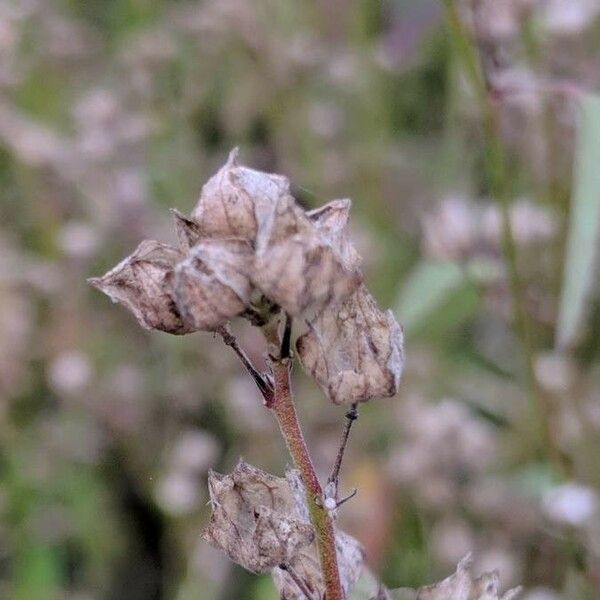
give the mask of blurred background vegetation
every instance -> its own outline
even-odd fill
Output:
[[[141,330],[130,315],[87,286],[86,277],[101,274],[145,238],[175,240],[168,207],[191,211],[202,185],[237,144],[244,164],[290,176],[297,199],[308,208],[342,196],[354,199],[353,230],[365,260],[368,279],[382,306],[391,306],[405,327],[408,360],[400,396],[365,406],[352,438],[342,484],[360,491],[341,516],[343,526],[367,547],[369,564],[390,587],[422,585],[447,575],[467,552],[474,551],[478,569],[499,568],[504,586],[523,583],[527,600],[600,599],[600,325],[595,263],[600,204],[600,101],[593,94],[600,85],[600,6],[596,0],[460,0],[454,5],[433,0],[84,0],[0,0],[0,598],[20,600],[275,599],[270,579],[247,575],[198,539],[207,517],[206,470],[231,468],[238,456],[278,474],[288,462],[277,428],[232,356],[207,334],[175,338]],[[299,406],[316,463],[326,474],[334,455],[343,416],[297,368]],[[265,349],[250,329],[239,326],[240,340],[258,363]]]

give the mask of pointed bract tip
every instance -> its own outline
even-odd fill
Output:
[[[227,166],[231,167],[235,167],[238,166],[238,162],[239,156],[240,151],[238,146],[235,146],[230,152],[228,156],[227,162]]]

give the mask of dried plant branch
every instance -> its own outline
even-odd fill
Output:
[[[300,590],[305,596],[309,600],[315,600],[314,596],[300,576],[296,572],[294,568],[289,564],[283,563],[278,567],[289,575]]]
[[[337,500],[337,494],[340,470],[347,445],[351,429],[354,423],[358,418],[359,414],[358,412],[357,403],[353,403],[345,415],[346,420],[335,462],[333,466],[332,471],[328,479],[328,483],[333,483]],[[345,501],[351,498],[354,494],[353,494],[344,500]]]
[[[303,435],[293,399],[290,380],[291,364],[289,358],[277,359],[271,358],[274,381],[274,398],[270,407],[276,418],[295,466],[299,471],[306,490],[310,519],[315,529],[320,562],[326,591],[326,600],[345,600],[339,574],[333,519],[323,505],[323,491],[319,481]]]
[[[283,359],[291,357],[291,341],[292,325],[293,321],[292,317],[287,313],[286,316],[282,338],[280,356]]]
[[[230,347],[237,355],[245,368],[252,377],[263,396],[266,405],[269,405],[272,400],[273,392],[273,387],[264,374],[257,370],[239,344],[235,336],[233,336],[227,327],[223,326],[216,331],[222,338],[225,344]]]
[[[391,311],[382,312],[364,285],[359,255],[347,236],[350,200],[335,200],[316,210],[305,212],[291,195],[289,181],[283,176],[259,172],[240,165],[235,149],[223,167],[205,184],[191,218],[173,211],[179,244],[177,248],[149,240],[105,275],[91,282],[131,311],[144,327],[179,335],[199,331],[215,332],[232,348],[262,393],[265,405],[273,411],[299,475],[298,489],[307,502],[299,522],[288,520],[288,509],[274,512],[273,497],[250,506],[247,498],[231,493],[237,484],[250,486],[268,476],[240,463],[231,477],[210,473],[209,482],[214,511],[205,538],[225,551],[231,558],[252,572],[272,572],[278,580],[277,564],[291,565],[309,587],[318,590],[319,599],[342,600],[359,575],[365,557],[359,543],[334,527],[337,490],[330,484],[323,491],[305,442],[294,403],[290,378],[292,359],[291,345],[293,316],[313,317],[297,348],[301,362],[333,402],[352,405],[332,476],[336,485],[352,422],[357,418],[356,403],[396,394],[404,361],[401,329]],[[270,373],[259,372],[227,326],[236,317],[245,318],[264,332],[270,364]],[[321,571],[314,567],[317,552]],[[245,525],[237,529],[235,518]],[[310,551],[304,548],[310,536]],[[298,582],[291,574],[290,585]]]

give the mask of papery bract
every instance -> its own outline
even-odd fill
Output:
[[[314,538],[313,526],[298,518],[294,511],[294,503],[285,479],[273,476],[244,462],[240,461],[230,475],[223,475],[211,472],[209,476],[209,490],[213,511],[210,523],[203,533],[203,538],[226,553],[233,561],[253,572],[266,572],[282,563],[289,562],[301,548],[311,544]]]
[[[173,299],[172,277],[175,266],[183,257],[182,253],[173,247],[155,241],[144,240],[134,252],[102,277],[89,279],[90,283],[106,294],[115,302],[121,303],[131,311],[145,329],[156,329],[174,334],[189,333],[195,329],[185,322]]]
[[[244,312],[250,301],[251,287],[248,275],[252,261],[252,250],[248,243],[240,240],[225,240],[209,239],[197,243],[190,251],[189,256],[176,267],[173,280],[173,292],[176,303],[185,321],[198,330],[213,330],[223,325],[232,318]]]
[[[349,299],[339,305],[328,305],[309,325],[309,331],[298,339],[297,348],[301,364],[315,379],[332,401],[337,404],[350,404],[375,398],[393,396],[397,391],[404,362],[403,339],[402,331],[391,311],[381,312],[373,298],[365,287],[361,286]]]

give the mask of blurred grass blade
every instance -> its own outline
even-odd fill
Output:
[[[396,312],[400,316],[405,332],[409,336],[426,336],[436,332],[439,336],[441,329],[445,332],[459,325],[472,316],[477,306],[479,295],[465,267],[450,261],[433,261],[424,259],[417,264],[402,287],[396,306]]]
[[[594,276],[598,249],[600,222],[600,96],[588,95],[583,99],[575,157],[573,193],[562,294],[556,336],[556,345],[560,348],[572,347],[579,338],[585,318],[585,314]]]
[[[437,262],[421,261],[414,269],[403,287],[397,306],[397,313],[402,316],[403,326],[408,333],[419,329],[421,324],[438,308],[443,305],[447,298],[461,286],[464,276],[460,266],[451,262]]]

